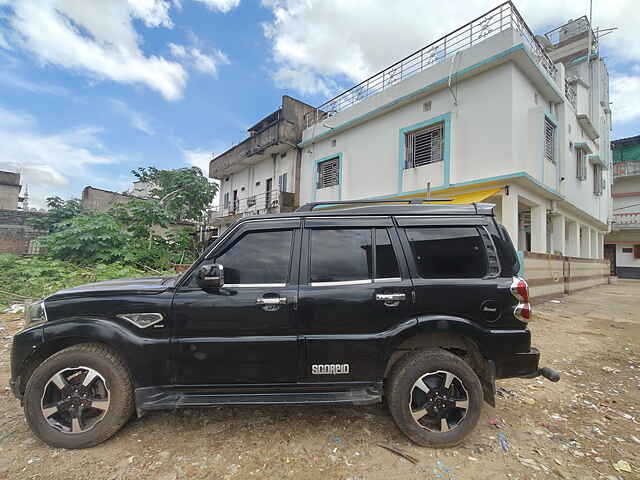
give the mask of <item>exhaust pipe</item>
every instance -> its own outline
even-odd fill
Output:
[[[545,367],[538,370],[538,376],[542,376],[552,382],[558,382],[560,379],[560,374],[554,370],[548,367]]]

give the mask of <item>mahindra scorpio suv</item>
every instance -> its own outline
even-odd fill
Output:
[[[496,379],[542,375],[557,382],[559,376],[550,369],[539,369],[539,352],[531,347],[529,294],[527,283],[518,276],[519,262],[506,230],[496,222],[491,205],[398,204],[353,202],[349,206],[334,202],[330,205],[308,204],[292,213],[243,218],[233,225],[180,277],[106,281],[62,290],[27,307],[25,328],[14,336],[11,363],[13,392],[23,403],[26,420],[36,436],[51,446],[69,448],[91,447],[113,436],[137,411],[138,416],[149,410],[229,404],[370,404],[385,401],[398,428],[419,445],[443,447],[458,444],[477,424],[484,400],[494,406]]]

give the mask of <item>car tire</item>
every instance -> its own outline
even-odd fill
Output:
[[[44,442],[54,447],[73,449],[92,447],[107,440],[123,427],[133,414],[135,408],[133,385],[128,369],[120,357],[110,349],[100,344],[79,344],[67,348],[52,355],[36,368],[26,384],[23,400],[26,419],[33,433]]]
[[[385,394],[390,412],[398,428],[417,445],[432,447],[451,447],[460,443],[476,426],[482,409],[483,391],[479,378],[470,366],[460,357],[441,349],[429,349],[409,353],[395,363],[385,383]],[[448,381],[449,387],[445,388]]]

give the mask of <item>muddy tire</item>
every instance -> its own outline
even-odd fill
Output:
[[[107,347],[97,344],[79,344],[60,351],[48,358],[36,368],[27,383],[24,394],[24,410],[27,421],[34,434],[44,442],[54,447],[73,449],[92,447],[105,441],[115,434],[130,418],[134,410],[134,396],[132,380],[126,366],[119,356]]]
[[[436,447],[451,447],[460,443],[475,428],[480,416],[483,400],[483,392],[479,378],[473,370],[465,361],[453,354],[441,349],[428,349],[407,354],[394,365],[385,383],[385,394],[390,412],[398,428],[414,442],[421,446]]]

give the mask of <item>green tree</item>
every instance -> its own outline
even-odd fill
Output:
[[[146,167],[131,171],[139,181],[147,183],[152,186],[151,191],[152,198],[159,201],[172,222],[187,221],[199,222],[203,220],[207,209],[218,191],[218,185],[209,181],[198,167],[188,167],[171,170],[164,170],[153,167]]]
[[[65,200],[57,196],[46,198],[48,210],[46,216],[32,216],[27,220],[30,225],[40,230],[44,230],[50,232],[54,232],[58,228],[62,228],[63,225],[56,226],[66,220],[72,219],[80,214],[82,210],[81,201],[76,198]]]

